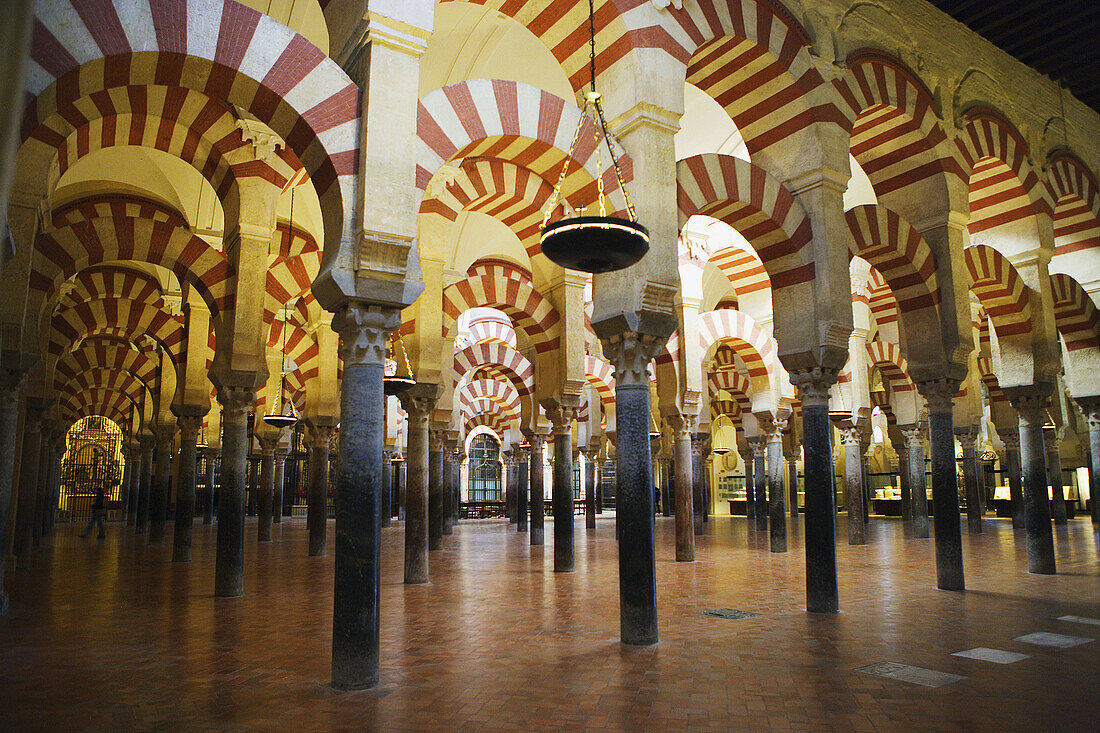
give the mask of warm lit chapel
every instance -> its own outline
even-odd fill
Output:
[[[228,730],[530,731],[847,730],[1090,730],[1100,711],[1100,548],[1100,290],[1100,3],[1072,0],[0,0],[0,730]]]

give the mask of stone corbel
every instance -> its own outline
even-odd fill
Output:
[[[255,158],[270,163],[277,155],[277,151],[285,147],[285,142],[265,124],[256,120],[241,118],[236,121],[236,126],[241,132],[243,140],[252,144]]]

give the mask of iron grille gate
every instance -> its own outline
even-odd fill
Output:
[[[482,501],[501,501],[501,480],[500,447],[496,440],[485,432],[474,437],[471,443],[469,453],[469,471],[468,500],[473,502]]]

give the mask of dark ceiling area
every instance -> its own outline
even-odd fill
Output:
[[[1100,113],[1100,0],[928,0],[933,4],[1027,65],[1056,80],[1061,80],[1078,99]]]

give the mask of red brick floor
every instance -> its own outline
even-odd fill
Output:
[[[307,558],[304,521],[276,524],[273,544],[257,546],[254,521],[248,525],[246,596],[238,599],[213,599],[214,529],[197,525],[193,564],[172,565],[170,546],[153,546],[114,525],[103,544],[81,540],[65,526],[37,552],[32,567],[9,574],[13,612],[0,623],[0,730],[256,729],[261,730],[716,730],[777,729],[890,730],[1027,729],[1096,730],[1100,704],[1100,641],[1057,652],[1011,640],[1034,630],[1100,638],[1100,627],[1055,620],[1065,614],[1100,618],[1098,540],[1087,518],[1057,531],[1058,577],[1029,576],[1022,532],[1013,533],[1005,520],[987,519],[983,536],[963,536],[968,592],[951,594],[934,589],[933,541],[908,539],[899,520],[875,518],[865,548],[838,544],[842,614],[829,617],[805,614],[801,525],[792,525],[790,554],[770,555],[765,534],[747,531],[745,519],[715,518],[697,544],[697,563],[675,564],[672,519],[658,518],[658,581],[661,643],[653,648],[626,648],[618,643],[616,547],[612,518],[603,517],[594,533],[577,526],[577,573],[552,573],[552,547],[532,548],[503,521],[462,522],[431,559],[432,585],[406,587],[401,583],[402,529],[384,530],[382,687],[345,695],[328,688],[333,558]],[[968,677],[955,685],[932,689],[853,671],[881,660],[900,662]],[[977,646],[1028,653],[1032,658],[1004,666],[949,655]],[[720,606],[762,614],[738,622],[702,616],[699,612]],[[841,516],[837,536],[847,537]]]

